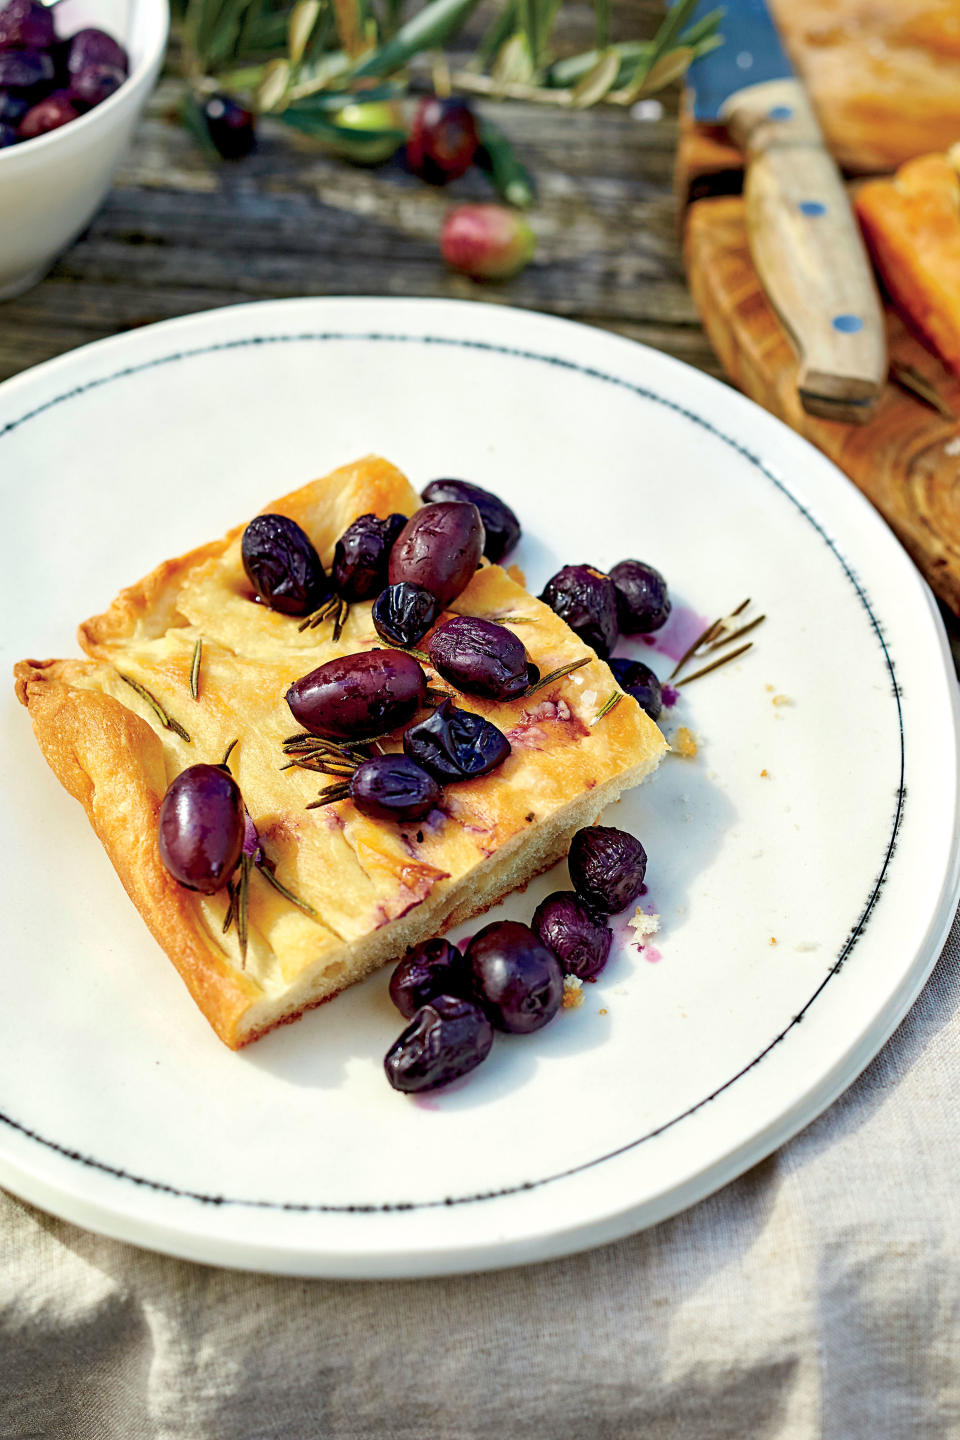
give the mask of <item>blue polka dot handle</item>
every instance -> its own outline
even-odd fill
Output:
[[[799,356],[798,391],[807,412],[847,422],[869,420],[885,384],[888,369],[883,313],[869,261],[837,167],[825,148],[823,138],[800,82],[789,78],[748,86],[728,98],[722,115],[734,140],[745,151],[747,166],[744,191],[751,254],[767,295],[787,329]]]

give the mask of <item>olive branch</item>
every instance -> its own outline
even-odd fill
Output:
[[[182,0],[181,34],[184,69],[192,88],[183,108],[184,121],[209,151],[199,100],[219,89],[242,97],[256,112],[272,116],[348,158],[362,159],[379,149],[380,158],[402,143],[406,134],[397,111],[374,112],[379,123],[368,122],[357,108],[395,102],[413,88],[584,109],[601,103],[628,107],[681,78],[691,62],[722,43],[718,30],[722,7],[694,20],[698,0],[679,0],[667,13],[653,39],[610,43],[610,0],[594,0],[595,28],[593,47],[572,56],[556,59],[550,44],[562,0],[504,0],[466,61],[453,64],[449,52],[477,8],[478,0],[432,0],[416,10],[407,0],[268,0]],[[534,188],[499,129],[483,123],[481,161],[500,194],[513,204],[531,204]]]

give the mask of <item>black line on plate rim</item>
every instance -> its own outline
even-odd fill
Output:
[[[831,980],[839,973],[864,932],[885,881],[901,826],[906,794],[903,714],[894,663],[877,617],[860,581],[821,524],[756,453],[693,411],[647,387],[561,357],[485,341],[451,337],[383,332],[318,331],[266,336],[252,336],[175,351],[74,386],[0,427],[0,438],[59,405],[108,384],[187,359],[265,344],[349,342],[439,345],[474,350],[553,366],[613,385],[675,412],[719,439],[759,470],[794,506],[820,536],[839,563],[866,612],[884,657],[897,710],[900,745],[900,771],[892,829],[880,871],[857,921],[852,926],[838,956],[808,1000],[790,1022],[759,1054],[703,1099],[643,1135],[600,1156],[542,1178],[499,1189],[437,1200],[409,1202],[341,1204],[256,1200],[197,1192],[138,1175],[75,1151],[45,1137],[0,1111],[0,1123],[59,1155],[110,1176],[153,1191],[214,1206],[233,1205],[251,1209],[303,1213],[371,1214],[403,1212],[457,1206],[519,1194],[579,1174],[620,1156],[661,1135],[709,1104],[758,1066],[804,1018]]]

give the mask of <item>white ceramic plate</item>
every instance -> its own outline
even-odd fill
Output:
[[[380,299],[295,301],[234,308],[148,328],[54,361],[0,388],[5,674],[15,659],[77,654],[74,625],[159,561],[219,533],[303,480],[370,450],[392,457],[419,487],[438,475],[464,475],[503,494],[526,527],[518,556],[535,591],[561,563],[645,557],[669,576],[681,621],[724,613],[748,594],[768,616],[749,655],[690,687],[667,720],[698,735],[697,759],[671,758],[609,818],[642,837],[650,855],[648,901],[663,917],[653,948],[639,953],[620,919],[611,963],[584,1003],[532,1037],[498,1039],[492,1058],[466,1082],[418,1103],[388,1089],[380,1061],[401,1026],[380,975],[238,1055],[218,1043],[129,903],[80,810],[48,772],[8,686],[4,703],[2,903],[7,935],[0,962],[5,1022],[0,1057],[0,1182],[50,1211],[121,1238],[206,1262],[308,1275],[422,1275],[532,1261],[615,1238],[675,1212],[742,1172],[810,1120],[867,1064],[919,992],[949,928],[958,891],[956,687],[932,598],[890,533],[850,484],[816,451],[743,398],[677,362],[608,334],[499,307]],[[519,919],[568,878],[561,866],[501,908]],[[661,650],[628,646],[666,674],[672,663]]]

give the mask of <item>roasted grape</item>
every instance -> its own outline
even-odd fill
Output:
[[[638,702],[643,710],[655,721],[659,718],[662,708],[662,694],[660,681],[652,669],[640,661],[632,661],[624,659],[610,659],[610,668],[621,688]]]
[[[285,614],[303,616],[311,613],[332,591],[315,548],[301,527],[288,517],[276,514],[263,514],[255,517],[245,528],[241,546],[242,563],[247,576],[261,600],[272,608]]]
[[[417,1011],[410,1026],[405,1029],[385,1057],[384,1065],[388,1081],[394,1089],[408,1093],[427,1091],[448,1083],[476,1068],[489,1054],[494,1038],[490,1021],[481,1009],[469,1000],[449,995],[439,995]]]
[[[18,127],[18,135],[21,140],[31,139],[59,128],[77,118],[80,112],[72,102],[67,92],[57,92],[39,101],[28,109]]]
[[[47,52],[38,50],[0,50],[0,89],[38,101],[52,88],[55,76],[54,62]]]
[[[428,503],[447,502],[461,502],[472,503],[477,507],[484,529],[483,554],[493,563],[499,563],[517,544],[521,535],[521,527],[513,510],[494,494],[473,483],[453,478],[444,478],[431,481],[422,492],[422,498]]]
[[[397,1009],[407,1018],[412,1018],[416,1011],[439,995],[458,995],[468,999],[470,995],[470,971],[463,956],[458,948],[445,939],[438,938],[426,941],[409,950],[394,970],[389,983],[389,993]]]
[[[332,739],[361,739],[387,733],[410,720],[423,703],[426,690],[426,678],[419,664],[402,651],[383,649],[339,657],[327,662],[294,683],[286,693],[287,702],[296,720],[311,734]]]
[[[478,777],[498,767],[511,753],[510,743],[498,727],[480,715],[455,708],[448,698],[443,701],[431,715],[405,730],[403,738],[404,751],[444,784]]]
[[[557,958],[527,926],[515,921],[501,921],[488,925],[471,938],[467,948],[466,958],[471,969],[473,992],[496,1028],[513,1033],[529,1033],[542,1027],[554,1017],[561,1006],[563,991],[563,975]]]
[[[471,503],[446,502],[424,506],[408,521],[395,542],[390,557],[388,575],[390,585],[405,581],[420,585],[434,595],[441,607],[450,604],[469,583],[481,560],[484,536],[483,524],[477,507]]]
[[[388,586],[379,594],[372,607],[372,619],[377,632],[388,644],[407,647],[416,646],[434,622],[440,610],[437,600],[430,592],[421,586],[407,581]]]
[[[125,82],[125,73],[116,67],[104,64],[91,64],[72,76],[67,94],[74,105],[81,110],[93,108],[108,98]]]
[[[609,576],[589,565],[565,566],[549,580],[540,598],[563,619],[585,643],[593,648],[600,657],[606,659],[618,639],[616,590]]]
[[[93,27],[87,27],[76,32],[67,43],[67,69],[72,76],[93,65],[108,65],[120,70],[126,75],[129,71],[129,60],[125,48],[104,31]]]
[[[245,832],[245,812],[240,790],[230,774],[219,765],[197,764],[181,772],[168,788],[160,807],[158,825],[158,842],[161,859],[169,872],[185,887],[211,895],[224,885],[240,858]]]
[[[507,627],[476,617],[456,616],[437,627],[430,638],[429,655],[434,668],[458,690],[490,699],[503,701],[518,698],[529,686],[528,663],[523,643]]]
[[[405,754],[390,753],[376,756],[360,764],[350,780],[350,797],[359,811],[375,819],[407,822],[421,819],[438,806],[442,792],[436,780],[421,766]]]
[[[370,599],[380,594],[387,583],[387,569],[392,546],[407,523],[407,517],[401,514],[390,514],[384,520],[370,513],[360,516],[350,525],[338,541],[335,549],[331,574],[334,586],[341,596],[351,602]]]
[[[654,632],[663,626],[672,610],[665,577],[653,567],[633,558],[618,563],[609,573],[616,590],[619,629],[626,634]]]
[[[587,981],[595,979],[607,962],[612,941],[612,931],[596,913],[575,893],[567,891],[550,894],[537,908],[532,919],[532,929],[556,956],[564,973]]]
[[[0,10],[0,50],[44,50],[52,47],[56,39],[52,9],[36,0],[10,0]]]
[[[647,861],[646,853],[640,841],[626,832],[612,827],[596,826],[580,830],[573,838],[568,857],[568,866],[571,880],[577,892],[591,907],[605,914],[617,914],[639,896],[643,885]]]

